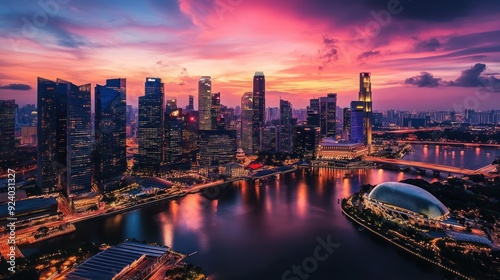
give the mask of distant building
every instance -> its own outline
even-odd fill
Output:
[[[364,133],[365,133],[364,126],[364,103],[359,101],[351,101],[351,108],[350,113],[351,117],[350,124],[350,142],[355,143],[363,143],[365,138]]]
[[[295,127],[294,131],[293,150],[295,154],[303,155],[305,159],[313,159],[315,156],[316,149],[319,143],[320,133],[320,128],[312,126],[299,126]]]
[[[252,99],[253,103],[252,110],[253,108],[252,127],[252,153],[257,154],[261,149],[261,131],[265,124],[265,77],[263,72],[256,72],[253,79],[253,90]]]
[[[189,154],[193,154],[195,159],[195,152],[198,148],[198,111],[190,111],[183,114],[183,116],[182,147],[183,153]]]
[[[236,130],[203,130],[199,132],[199,164],[201,167],[212,166],[216,166],[230,162],[235,162],[236,158]]]
[[[351,122],[351,108],[348,107],[343,109],[343,135],[345,135],[344,140],[350,140]]]
[[[23,126],[21,129],[21,145],[29,145],[36,146],[37,144],[37,131],[35,126]]]
[[[359,76],[359,101],[363,102],[364,120],[364,125],[363,123],[364,131],[364,137],[365,137],[364,141],[367,145],[370,150],[372,142],[372,102],[371,79],[371,73],[363,72]]]
[[[320,127],[320,114],[319,99],[310,99],[310,104],[307,108],[307,125],[309,126]]]
[[[14,100],[0,100],[0,165],[0,169],[9,167],[5,166],[9,161],[14,159],[15,151],[15,118],[17,107]]]
[[[273,152],[274,153],[279,151],[279,144],[280,146],[279,138],[280,140],[279,135],[280,127],[272,126],[269,126],[262,128],[261,132],[262,136],[262,147],[261,151],[269,152]]]
[[[183,133],[183,129],[184,121],[182,115],[182,109],[176,109],[172,110],[167,110],[165,113],[165,149],[164,162],[168,164],[178,162],[182,159],[183,148],[182,150]]]
[[[368,154],[368,150],[366,146],[362,143],[343,143],[336,141],[331,138],[323,138],[317,150],[316,158],[322,160],[349,160],[358,159]]]
[[[222,130],[226,129],[226,124],[224,116],[221,112],[221,103],[220,92],[219,92],[212,94],[211,101],[211,107],[210,111],[211,115],[211,129],[216,130]]]
[[[253,96],[252,92],[247,92],[242,96],[241,103],[241,137],[240,135],[241,141],[241,147],[247,155],[253,155],[253,138],[252,134],[253,116]]]
[[[336,132],[336,114],[337,94],[333,93],[329,93],[326,97],[319,97],[319,107],[321,135],[327,137],[331,137],[335,136]]]
[[[91,107],[90,84],[78,86],[60,79],[54,82],[43,78],[38,78],[38,92],[37,96],[38,120],[37,133],[38,137],[37,176],[37,183],[43,192],[62,190],[69,196],[84,193],[91,191],[91,116]]]
[[[96,143],[95,164],[95,170],[96,182],[102,190],[106,190],[107,183],[113,183],[121,178],[127,170],[126,145],[126,79],[107,79],[105,86],[96,85],[95,90],[95,139]]]
[[[293,127],[296,125],[293,123],[292,112],[292,106],[290,102],[285,100],[280,100],[280,123],[278,137],[279,135],[279,146],[278,151],[282,152],[291,153],[293,152]]]
[[[163,140],[164,126],[164,113],[165,109],[164,100],[164,84],[162,83],[160,78],[146,78],[145,89],[145,96],[139,97],[139,114],[138,137],[139,150],[138,157],[138,167],[141,172],[145,174],[156,175],[163,160],[163,154],[164,144]]]
[[[198,103],[199,125],[199,130],[212,130],[211,117],[211,88],[212,82],[210,76],[202,76],[198,82]]]
[[[186,108],[189,111],[194,110],[194,97],[193,95],[189,95],[188,104]]]

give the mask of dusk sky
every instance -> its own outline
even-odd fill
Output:
[[[294,108],[306,108],[310,98],[323,96],[330,92],[338,93],[338,104],[343,107],[357,98],[358,72],[372,72],[373,109],[453,109],[457,104],[479,110],[497,109],[500,102],[500,0],[445,0],[441,1],[379,0],[288,0],[146,0],[142,1],[54,0],[28,1],[8,0],[2,2],[0,12],[0,99],[15,99],[18,104],[36,103],[36,80],[38,76],[50,79],[62,78],[77,84],[104,84],[107,78],[127,77],[127,103],[136,106],[138,96],[144,95],[144,77],[160,77],[165,81],[166,98],[177,98],[180,105],[186,106],[189,94],[197,96],[197,81],[201,75],[212,75],[212,92],[221,92],[222,103],[233,107],[239,105],[242,93],[252,90],[252,77],[257,70],[266,74],[267,106],[278,106],[279,97],[291,101]]]

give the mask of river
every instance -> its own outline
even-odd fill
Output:
[[[321,169],[307,170],[302,169],[282,176],[280,180],[270,181],[259,186],[241,181],[220,189],[216,199],[208,199],[202,194],[189,195],[175,201],[171,201],[113,216],[84,221],[76,224],[77,232],[21,248],[23,254],[46,253],[63,248],[65,244],[89,241],[97,243],[117,243],[127,238],[151,241],[170,246],[175,250],[188,254],[197,251],[186,261],[200,266],[215,279],[290,279],[339,279],[453,279],[454,277],[438,268],[404,252],[366,231],[362,231],[343,215],[338,200],[351,195],[364,183],[376,184],[387,181],[397,181],[407,178],[416,178],[417,174],[374,169],[348,170]],[[292,273],[288,277],[282,278],[284,273],[295,265],[301,266],[305,259],[311,260],[319,243],[318,239],[338,244],[325,261],[317,261],[317,267],[313,267],[300,278]],[[464,168],[479,168],[491,162],[498,150],[489,150],[491,160],[487,157],[478,160],[475,148],[468,152],[460,153],[463,149],[459,147],[438,148],[445,153],[456,153],[452,164],[463,164]],[[433,154],[428,152],[421,161],[432,160]],[[411,156],[424,149],[435,149],[414,146],[415,152]],[[480,148],[479,155],[487,153]],[[344,179],[346,172],[352,175]],[[427,176],[427,180],[437,180]]]

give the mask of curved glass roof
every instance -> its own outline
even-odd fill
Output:
[[[375,187],[370,193],[368,197],[371,199],[376,200],[385,204],[391,205],[424,215],[432,219],[436,219],[448,214],[449,214],[449,210],[434,196],[422,188],[408,184],[396,182],[385,182]]]

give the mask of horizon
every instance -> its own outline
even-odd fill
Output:
[[[399,109],[404,110],[445,110],[459,105],[479,110],[493,109],[500,101],[500,32],[495,11],[500,3],[486,0],[470,3],[466,1],[433,3],[390,0],[386,1],[357,0],[350,3],[310,1],[225,1],[203,1],[183,0],[162,2],[153,0],[125,5],[121,2],[77,1],[48,0],[30,3],[7,2],[10,9],[0,12],[1,39],[0,63],[10,70],[0,74],[0,94],[3,99],[15,98],[19,105],[36,103],[36,76],[53,80],[60,78],[78,84],[103,84],[107,78],[127,77],[127,103],[136,107],[138,97],[144,95],[144,78],[149,77],[163,78],[166,98],[176,98],[181,108],[187,104],[188,95],[197,96],[197,79],[205,74],[212,77],[214,92],[221,92],[221,101],[225,106],[236,107],[244,93],[251,90],[253,72],[262,71],[266,76],[266,102],[271,108],[278,105],[280,97],[294,104],[308,104],[309,99],[337,92],[340,107],[347,107],[351,100],[357,100],[358,72],[371,72],[375,110]],[[488,97],[468,100],[484,87],[488,88]]]

